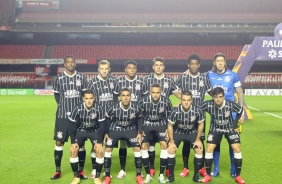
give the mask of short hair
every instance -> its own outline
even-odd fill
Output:
[[[223,57],[226,61],[226,56],[225,55],[221,53],[218,53],[214,55],[214,59],[215,61],[217,57]]]
[[[107,60],[101,60],[100,62],[99,60],[98,66],[108,64],[110,67],[110,62]]]
[[[195,54],[191,54],[193,55],[189,55],[188,58],[188,64],[189,64],[191,60],[197,60],[199,64],[201,60],[199,55]]]
[[[221,53],[218,53],[214,55],[214,59],[215,61],[217,57],[223,57],[224,59],[225,60],[226,60],[226,56],[225,55]],[[213,65],[212,70],[214,72],[216,72],[217,69],[215,65]],[[229,69],[228,68],[226,62],[225,65],[225,70]]]
[[[125,87],[121,89],[119,93],[120,96],[123,91],[128,91],[131,95],[131,90],[129,88]]]
[[[151,89],[153,87],[161,88],[161,85],[157,83],[155,83],[151,85]]]
[[[93,90],[91,89],[87,89],[82,91],[84,97],[85,94],[92,94],[95,98],[95,94]]]
[[[219,87],[215,87],[217,88],[214,88],[212,92],[212,96],[214,96],[222,93],[224,97],[224,92],[223,88]]]
[[[193,95],[191,91],[184,91],[182,92],[181,93],[181,97],[185,95],[185,96],[189,96],[193,97]]]
[[[67,58],[71,58],[75,61],[73,62],[76,62],[76,58],[75,57],[71,55],[66,55],[68,56],[65,56],[64,60],[64,64],[66,62]]]
[[[133,60],[130,60],[126,61],[124,65],[125,67],[125,68],[130,64],[132,64],[137,67],[137,63]]]
[[[164,61],[165,62],[164,58],[160,57],[155,57],[153,60],[153,64],[154,66],[155,62],[162,62],[164,64],[165,64]]]

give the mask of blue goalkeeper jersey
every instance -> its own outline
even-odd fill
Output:
[[[240,87],[241,85],[241,84],[238,74],[230,70],[226,70],[224,73],[220,74],[219,74],[211,70],[207,72],[207,76],[213,88],[220,87],[224,89],[224,95],[226,100],[229,100],[235,102],[234,91],[235,93],[235,88]]]

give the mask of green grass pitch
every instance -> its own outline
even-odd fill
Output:
[[[55,169],[53,155],[54,147],[53,134],[56,104],[53,96],[0,96],[0,108],[1,112],[0,133],[1,138],[0,151],[0,183],[35,184],[63,184],[70,183],[73,177],[69,161],[69,153],[70,143],[65,143],[64,152],[62,163],[62,171],[63,177],[57,181],[49,180]],[[276,97],[262,96],[252,97],[246,96],[246,104],[256,110],[251,110],[254,119],[245,122],[241,136],[241,143],[243,159],[243,164],[241,176],[249,184],[257,184],[280,183],[282,161],[281,157],[282,151],[281,141],[282,137],[282,97]],[[132,149],[128,149],[127,166],[127,176],[122,179],[116,179],[119,169],[119,161],[117,149],[113,151],[112,176],[113,174],[112,184],[131,184],[135,183],[135,172]],[[212,180],[212,183],[224,184],[235,183],[233,178],[229,174],[230,166],[228,150],[228,146],[224,138],[221,146],[220,175]],[[191,174],[185,178],[178,177],[182,169],[181,150],[182,146],[181,144],[177,154],[177,161],[175,172],[176,177],[174,183],[195,183],[192,181],[193,165],[193,153],[189,160],[189,167]],[[91,172],[90,151],[91,144],[88,141],[86,145],[87,153],[87,158],[85,168],[85,172],[89,177]],[[159,162],[159,145],[157,144],[156,168],[158,168]],[[92,179],[80,181],[83,184],[93,183]],[[158,183],[156,175],[151,183]],[[173,104],[179,102],[172,98]]]

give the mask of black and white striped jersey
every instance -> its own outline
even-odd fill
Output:
[[[175,133],[179,133],[188,134],[197,133],[197,131],[195,125],[197,123],[204,122],[205,118],[204,114],[200,108],[200,107],[193,105],[192,104],[190,108],[186,113],[183,109],[182,105],[181,105],[178,107],[173,109],[170,114],[168,120],[168,122],[174,125],[174,131]]]
[[[177,79],[176,83],[182,91],[190,91],[193,95],[193,105],[199,106],[203,103],[205,95],[205,93],[212,90],[212,87],[209,80],[206,76],[206,75],[202,73],[198,73],[198,75],[196,76],[192,76],[191,74],[185,75],[187,74],[183,74]]]
[[[171,102],[168,98],[164,96],[160,96],[159,102],[155,104],[151,99],[151,95],[148,95],[140,99],[138,103],[141,108],[142,108],[143,112],[144,121],[153,122],[158,122],[162,121],[166,123],[170,112],[172,108],[172,106]]]
[[[112,106],[109,109],[106,113],[106,117],[110,119],[111,120],[111,124],[109,128],[109,130],[117,130],[122,131],[126,130],[137,129],[138,127],[138,118],[142,117],[142,111],[141,107],[139,107],[137,102],[130,102],[130,105],[128,109],[124,109],[121,104],[121,102],[117,102],[119,103],[116,103]]]
[[[127,76],[121,76],[116,82],[114,86],[114,93],[118,95],[121,89],[126,87],[130,89],[131,91],[131,101],[134,101],[137,102],[139,98],[140,99],[143,94],[142,90],[144,83],[144,79],[139,76],[134,76],[136,77],[132,80],[129,80],[125,77]]]
[[[81,102],[74,108],[70,116],[69,115],[69,120],[76,122],[76,131],[85,131],[89,132],[96,131],[98,128],[99,130],[99,122],[101,122],[105,120],[105,114],[103,109],[98,103],[94,102],[93,106],[90,110],[85,107],[85,103]]]
[[[162,95],[166,97],[168,97],[176,91],[180,89],[179,88],[176,84],[174,80],[170,77],[165,75],[161,78],[156,78],[154,74],[151,74],[146,77],[145,77],[144,81],[145,83],[144,88],[143,90],[144,94],[149,94],[150,88],[152,84],[157,83],[161,85]]]
[[[60,98],[59,103],[57,109],[56,116],[59,118],[68,118],[71,112],[78,103],[82,101],[82,91],[86,89],[87,85],[87,82],[85,77],[82,73],[75,71],[75,73],[71,76],[64,72],[59,75],[55,77],[53,85],[54,93],[58,93],[60,94]]]
[[[88,87],[86,88],[94,90],[95,96],[96,101],[106,110],[111,106],[112,106],[114,102],[113,100],[113,96],[114,84],[116,80],[116,78],[110,75],[109,74],[106,80],[104,80],[98,76],[100,75],[98,75],[88,82]]]
[[[234,120],[232,116],[232,112],[241,113],[241,112],[243,109],[240,105],[234,102],[228,100],[224,100],[223,105],[221,108],[218,108],[215,104],[214,100],[210,100],[203,102],[203,103],[201,107],[202,111],[208,112],[211,116],[212,122],[211,121],[210,131],[219,131],[233,129],[233,122]]]

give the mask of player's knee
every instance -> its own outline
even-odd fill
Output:
[[[71,158],[72,156],[73,158],[78,156],[78,152],[79,148],[77,147],[76,147],[71,146],[70,151]]]
[[[148,144],[146,143],[142,143],[141,148],[143,150],[148,150]],[[151,146],[150,145],[150,147],[151,147]],[[149,149],[149,151],[150,151],[150,150]]]
[[[164,141],[160,141],[161,150],[162,148],[163,150],[168,148],[167,144],[168,143]]]
[[[64,146],[64,143],[61,141],[56,141],[56,146],[60,147]]]
[[[133,150],[135,155],[135,152],[140,152],[140,158],[141,156],[141,152],[139,151],[141,151],[140,147],[134,147]]]
[[[103,153],[104,151],[102,146],[97,146],[95,150],[96,154],[97,159],[98,158],[102,158],[103,157]]]
[[[176,149],[168,149],[168,154],[172,155],[176,153]]]

